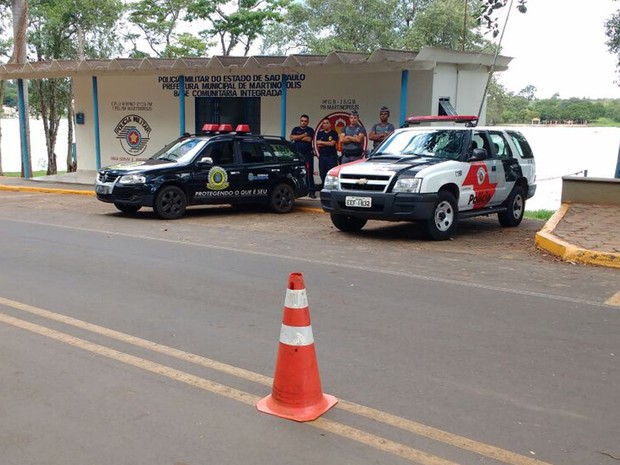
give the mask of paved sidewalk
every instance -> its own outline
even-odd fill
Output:
[[[536,245],[541,248],[569,262],[584,263],[620,269],[620,206],[571,203],[564,203],[553,216],[536,235]]]
[[[560,208],[536,235],[535,242],[538,247],[568,262],[581,263],[620,269],[620,206],[606,205],[574,204],[564,203]],[[46,176],[29,179],[10,177],[0,177],[0,190],[17,190],[73,194],[94,195],[95,171],[82,172],[51,176]],[[320,209],[320,200],[304,197],[297,202],[300,207],[307,209]]]

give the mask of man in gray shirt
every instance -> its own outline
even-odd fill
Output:
[[[357,111],[353,110],[349,117],[351,123],[343,128],[339,136],[340,141],[342,145],[342,156],[341,163],[347,163],[362,158],[364,154],[364,143],[366,136],[366,131],[363,126],[359,123],[359,116]]]
[[[373,141],[373,149],[377,148],[389,134],[391,134],[395,129],[394,125],[388,122],[388,120],[390,113],[389,108],[385,106],[382,106],[379,113],[380,122],[372,126],[371,130],[369,134],[369,139]]]

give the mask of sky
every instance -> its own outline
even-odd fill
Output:
[[[604,23],[620,6],[620,1],[607,0],[527,0],[528,13],[522,14],[513,7],[502,42],[502,55],[513,57],[508,70],[499,74],[499,80],[507,90],[516,93],[530,84],[537,88],[536,98],[549,98],[557,92],[561,98],[620,98],[620,87],[613,82],[620,77],[616,75],[616,57],[607,50]],[[504,20],[499,21],[501,29]]]

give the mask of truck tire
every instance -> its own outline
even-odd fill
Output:
[[[426,227],[427,233],[430,239],[438,241],[448,239],[453,235],[456,230],[458,221],[458,208],[456,199],[449,191],[440,191],[436,202],[433,209],[433,216],[426,221]]]
[[[368,220],[345,215],[331,214],[331,220],[335,227],[342,231],[347,232],[358,232],[364,227]]]
[[[498,213],[498,219],[501,225],[505,227],[515,227],[519,225],[523,218],[525,206],[525,200],[522,186],[517,185],[513,189],[506,202],[507,211]]]

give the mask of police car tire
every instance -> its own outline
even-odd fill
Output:
[[[273,190],[270,197],[270,206],[273,211],[280,214],[287,213],[293,210],[295,197],[293,188],[287,184],[283,183],[277,185]]]
[[[186,196],[183,190],[176,186],[168,185],[170,186],[165,186],[159,190],[155,198],[153,208],[156,215],[163,219],[176,219],[181,217],[185,212],[187,204]]]
[[[134,213],[138,212],[141,208],[141,206],[139,205],[131,205],[119,203],[114,203],[114,206],[120,211],[126,213]]]
[[[453,235],[456,230],[458,221],[458,208],[456,198],[449,191],[439,191],[438,198],[433,207],[433,216],[426,221],[426,227],[427,233],[430,239],[438,241],[448,239]]]
[[[335,227],[342,231],[347,232],[357,232],[361,230],[365,225],[368,220],[360,218],[344,215],[330,214],[331,220]]]
[[[505,227],[515,227],[519,225],[523,218],[525,207],[525,201],[523,189],[522,187],[517,185],[513,189],[506,202],[507,211],[498,213],[498,219],[501,225]]]

